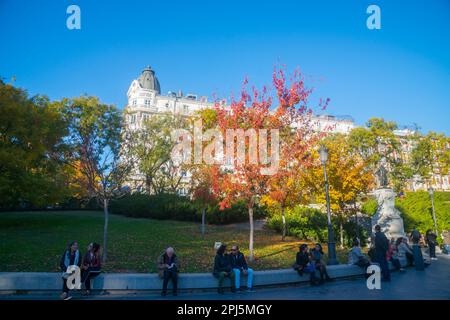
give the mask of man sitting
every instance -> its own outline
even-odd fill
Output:
[[[246,260],[243,254],[239,250],[238,245],[233,245],[231,251],[231,262],[233,271],[235,275],[235,287],[238,291],[240,288],[240,274],[247,275],[247,291],[252,291],[253,270],[247,266]]]

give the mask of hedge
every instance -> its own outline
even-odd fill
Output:
[[[111,202],[110,207],[111,213],[138,218],[147,218],[163,220],[171,220],[186,221],[201,222],[202,206],[198,203],[192,201],[188,198],[172,194],[146,195],[147,194],[134,193]],[[213,224],[224,224],[248,221],[248,211],[244,203],[234,203],[230,208],[219,210],[218,206],[208,206],[206,213],[206,223]],[[265,209],[256,207],[254,211],[254,219],[265,217]]]
[[[421,233],[425,233],[428,229],[435,230],[432,212],[432,207],[430,197],[427,191],[419,191],[415,192],[407,192],[403,198],[396,198],[396,208],[400,211],[404,221],[405,231],[409,233],[411,231],[416,227]],[[444,230],[450,230],[450,192],[439,192],[435,191],[434,196],[435,210],[438,232],[440,233]]]
[[[314,208],[299,206],[285,210],[286,225],[287,235],[295,236],[300,239],[321,242],[325,242],[328,240],[327,215],[319,210]],[[362,244],[365,244],[367,239],[367,231],[362,227],[357,225],[353,219],[349,219],[343,222],[344,245],[350,246],[353,240],[358,234]],[[279,210],[272,210],[266,226],[281,233],[282,231],[282,219]],[[338,242],[340,234],[339,226],[340,224],[337,217],[332,217],[332,224],[335,241]]]

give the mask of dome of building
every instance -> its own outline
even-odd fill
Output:
[[[141,75],[138,80],[138,81],[140,85],[143,89],[147,89],[155,91],[159,94],[161,93],[160,90],[160,85],[158,80],[156,76],[155,77],[155,72],[152,70],[150,66],[148,66],[143,70]]]

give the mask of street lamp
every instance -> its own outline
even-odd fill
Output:
[[[319,150],[320,160],[323,166],[324,172],[325,183],[326,199],[327,212],[328,224],[328,265],[335,265],[339,263],[336,258],[336,254],[334,238],[332,229],[331,218],[330,202],[329,193],[329,187],[327,174],[326,169],[326,163],[328,159],[328,149],[322,145]]]
[[[432,187],[431,186],[428,190],[431,199],[432,207],[432,213],[434,222],[435,230],[436,235],[438,235],[438,232],[436,219],[434,203],[434,191]]]

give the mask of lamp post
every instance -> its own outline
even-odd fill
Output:
[[[428,190],[430,196],[432,207],[432,213],[434,222],[435,230],[435,234],[438,235],[438,232],[436,219],[434,203],[434,191],[432,187],[431,186]]]
[[[328,159],[328,150],[322,145],[319,150],[320,160],[323,166],[324,172],[325,183],[326,199],[327,212],[328,224],[328,265],[335,265],[339,263],[336,258],[336,254],[335,245],[332,227],[331,220],[330,200],[329,195],[329,187],[327,174],[326,169],[326,163]]]

